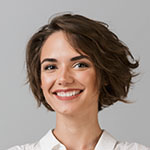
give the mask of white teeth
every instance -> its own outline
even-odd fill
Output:
[[[76,91],[78,90],[74,91],[66,92],[57,92],[56,94],[59,96],[64,97],[68,97],[76,95],[80,93],[80,90]]]

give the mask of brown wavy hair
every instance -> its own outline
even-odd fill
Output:
[[[130,86],[132,83],[131,78],[137,75],[132,71],[139,66],[139,62],[134,59],[127,46],[121,41],[119,39],[115,34],[108,29],[108,25],[102,22],[93,20],[83,16],[75,14],[61,14],[63,15],[56,16],[47,24],[40,28],[39,31],[34,34],[29,41],[27,45],[26,54],[27,79],[31,89],[37,101],[39,106],[42,104],[49,110],[54,111],[51,107],[46,101],[41,88],[41,73],[40,58],[41,48],[49,36],[53,33],[59,31],[63,31],[67,36],[68,41],[73,48],[79,52],[80,51],[88,55],[91,59],[96,69],[98,79],[101,80],[100,92],[98,103],[98,109],[99,111],[106,107],[111,105],[118,101],[127,102],[125,99],[128,93]]]

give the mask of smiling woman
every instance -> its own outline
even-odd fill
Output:
[[[96,71],[92,62],[88,58],[88,57],[83,54],[79,54],[75,49],[71,47],[66,38],[65,33],[61,31],[57,31],[50,36],[48,38],[41,49],[41,54],[40,58],[41,62],[41,88],[43,92],[45,98],[47,102],[51,107],[57,114],[64,114],[73,115],[82,114],[92,109],[97,111],[98,105],[97,100],[99,95],[99,91],[96,85]]]
[[[26,57],[28,81],[35,97],[39,105],[43,104],[48,110],[56,112],[56,125],[55,129],[51,129],[40,141],[33,144],[29,144],[21,146],[17,146],[10,149],[11,150],[22,150],[26,149],[31,150],[98,150],[102,149],[107,150],[131,149],[146,150],[150,149],[135,143],[127,143],[119,142],[106,131],[102,130],[98,122],[98,112],[118,101],[129,103],[125,100],[132,82],[132,78],[136,75],[132,70],[138,67],[138,61],[134,60],[134,58],[127,47],[120,41],[116,35],[109,30],[107,25],[101,22],[92,20],[80,15],[65,14],[53,18],[50,23],[44,26],[36,33],[32,36],[27,46]]]

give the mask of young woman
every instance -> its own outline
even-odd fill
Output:
[[[39,105],[43,104],[48,110],[56,112],[56,127],[52,129],[39,141],[35,143],[11,148],[10,150],[118,150],[122,149],[127,150],[149,150],[150,148],[134,143],[129,144],[128,142],[123,143],[118,141],[114,138],[106,131],[102,130],[98,122],[98,112],[104,108],[109,106],[118,101],[127,102],[124,98],[127,96],[129,88],[131,84],[131,80],[135,75],[132,70],[138,67],[138,62],[133,57],[126,46],[120,41],[116,35],[109,30],[106,24],[101,22],[92,20],[80,15],[65,14],[53,18],[50,23],[44,26],[36,33],[31,38],[27,45],[26,58],[28,81],[35,97]]]

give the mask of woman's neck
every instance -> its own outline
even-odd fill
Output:
[[[77,116],[65,116],[56,113],[56,127],[53,133],[59,141],[65,145],[67,149],[72,150],[77,150],[75,149],[82,150],[88,150],[88,148],[93,149],[95,149],[94,148],[98,141],[102,132],[98,122],[98,114],[94,114],[94,116],[92,112],[91,116],[89,113],[88,115],[84,114]]]

